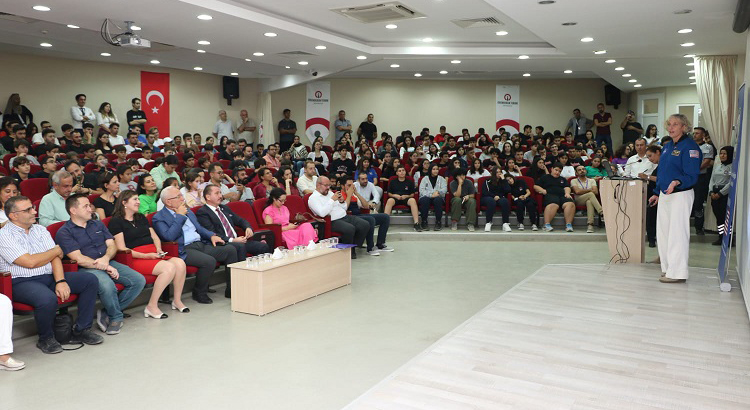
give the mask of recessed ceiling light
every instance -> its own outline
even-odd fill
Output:
[[[266,32],[268,33],[264,33],[264,36],[269,37],[276,37],[277,35],[276,33],[270,32]]]
[[[497,31],[496,34],[498,36],[503,36],[508,35],[508,31],[504,31],[505,30],[501,31]]]
[[[451,63],[454,64],[460,64],[461,62],[461,60],[452,60]]]
[[[80,27],[76,25],[70,24],[68,24],[67,27],[73,29],[79,29]]]
[[[315,49],[320,50],[326,50],[327,48],[328,47],[321,45],[319,45],[315,47]]]
[[[139,31],[143,29],[139,26],[135,25],[131,25],[130,28],[130,29],[134,31]]]
[[[155,59],[153,60],[151,60],[150,63],[153,64],[160,64],[160,61]]]
[[[392,64],[391,63],[390,68],[398,68],[401,66],[398,64]]]
[[[37,6],[33,6],[33,9],[37,11],[49,11],[51,10],[49,7],[40,5],[35,5]]]
[[[286,69],[290,69],[292,67],[288,66],[285,66]]]
[[[197,71],[201,71],[204,69],[201,67],[194,67],[193,69]]]
[[[206,53],[206,51],[201,49],[195,50],[199,53]]]
[[[606,54],[607,51],[605,50],[596,50],[598,51],[594,51],[594,54],[600,55],[602,54]]]
[[[248,58],[245,58],[246,63],[247,62],[251,62],[252,60]]]
[[[200,40],[199,42],[198,40],[198,44],[203,45],[208,45],[212,44],[208,41],[204,40]]]
[[[693,66],[696,64],[693,62],[689,62],[691,63],[686,63],[686,66]]]
[[[551,0],[542,0],[537,2],[539,3],[537,4],[544,5],[554,4],[557,1]]]
[[[573,26],[577,25],[577,22],[565,22],[561,24],[564,26]]]
[[[233,76],[237,76],[240,75],[236,72],[233,72],[229,74]]]
[[[688,84],[693,85],[697,84],[698,83],[694,81]]]
[[[691,74],[696,72],[696,70],[689,70],[688,73],[692,73]]]
[[[298,63],[299,65],[303,65],[304,66],[309,64],[309,62],[305,61],[299,61]]]
[[[197,18],[200,20],[209,21],[207,20],[212,20],[213,17],[209,15],[205,14],[202,14],[197,16]]]
[[[635,83],[638,81],[635,79],[630,79],[629,82],[631,83]]]
[[[428,37],[425,38],[423,38],[422,41],[423,42],[427,43],[435,41],[432,38]]]
[[[683,56],[686,58],[693,58],[697,55],[693,54],[687,54]]]
[[[609,59],[604,61],[606,62],[604,63],[610,64],[614,63],[617,61],[613,59]]]
[[[698,77],[694,76],[690,76],[689,78],[690,80],[694,80]]]
[[[635,84],[634,86],[635,88],[639,88],[643,86],[640,84]]]
[[[264,56],[264,53],[260,52],[256,52],[254,53],[253,54],[253,55],[259,57]]]
[[[692,12],[692,10],[690,9],[680,9],[682,10],[677,10],[672,13],[674,14],[688,14]]]
[[[385,28],[390,29],[395,29],[399,27],[395,24],[387,24],[385,27]]]
[[[438,73],[442,75],[448,74],[448,71],[444,70],[442,70]]]
[[[623,77],[627,78],[632,76],[631,74],[627,73],[626,74],[622,74],[622,78]]]
[[[420,77],[423,75],[420,73],[415,73],[414,76],[416,77]]]
[[[585,37],[580,39],[581,42],[591,42],[595,40],[591,37]]]
[[[52,44],[44,42],[39,44],[41,45],[40,46],[48,48],[53,46],[52,45]]]
[[[518,56],[518,59],[525,60],[525,59],[529,59],[529,56],[527,55],[522,55]]]
[[[621,67],[616,67],[615,70],[618,71],[622,71],[626,68],[619,66]]]
[[[696,44],[691,42],[688,42],[680,44],[682,47],[691,47],[695,45]]]
[[[362,55],[355,57],[359,60],[363,60],[367,59],[367,57],[363,55]]]
[[[681,29],[677,31],[680,34],[685,34],[690,33],[694,30],[687,28],[685,29]]]
[[[565,71],[562,73],[566,74],[570,74],[574,72],[571,70],[564,70]]]
[[[523,76],[525,77],[529,77],[532,75],[529,73],[524,73]]]
[[[99,54],[102,56],[107,57],[111,56],[111,54],[106,52],[103,52]]]

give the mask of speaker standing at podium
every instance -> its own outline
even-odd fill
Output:
[[[693,188],[697,181],[702,160],[702,153],[697,143],[687,135],[691,127],[689,120],[683,114],[672,114],[667,121],[667,129],[671,140],[665,144],[659,163],[659,170],[653,195],[649,199],[649,206],[659,205],[657,217],[657,243],[663,276],[659,280],[664,283],[680,283],[688,280],[688,265],[690,234],[690,215],[695,196]]]

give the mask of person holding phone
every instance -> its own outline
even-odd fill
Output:
[[[271,191],[262,214],[265,224],[277,224],[281,225],[282,236],[287,248],[291,249],[298,245],[307,245],[311,240],[317,242],[318,239],[316,230],[311,224],[307,222],[300,224],[296,222],[290,222],[290,213],[288,209],[285,205],[287,194],[282,188],[273,188]]]

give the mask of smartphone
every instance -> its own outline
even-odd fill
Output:
[[[166,257],[168,253],[166,252],[161,252],[157,254],[159,255],[158,256],[161,258],[165,257],[165,255]]]

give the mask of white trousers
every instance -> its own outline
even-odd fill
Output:
[[[9,354],[13,352],[13,348],[11,336],[12,334],[13,318],[12,305],[10,300],[4,294],[0,294],[0,355]]]
[[[656,230],[658,248],[661,264],[661,269],[668,279],[688,279],[688,265],[690,234],[690,216],[694,198],[694,190],[688,190],[667,195],[663,193],[659,196]]]

